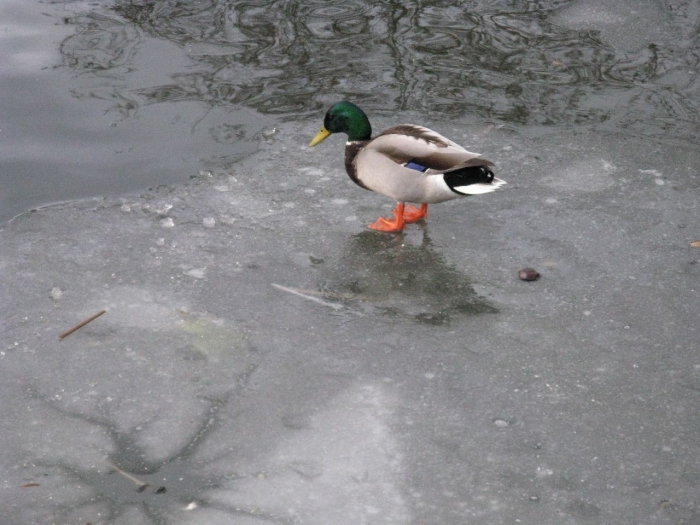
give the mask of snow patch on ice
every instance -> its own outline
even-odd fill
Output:
[[[197,279],[201,279],[205,277],[205,269],[203,268],[195,268],[182,272],[186,275],[193,277]]]
[[[305,168],[300,168],[299,170],[302,174],[307,175],[313,177],[320,177],[324,175],[325,171],[319,168],[309,167],[303,167]]]
[[[212,494],[212,499],[243,509],[260,509],[263,514],[283,517],[283,521],[294,520],[310,525],[353,525],[380,521],[385,524],[403,524],[411,521],[400,486],[403,460],[399,445],[390,428],[390,419],[393,414],[391,398],[382,386],[370,384],[353,388],[339,395],[310,420],[310,424],[281,443],[267,465],[261,465],[262,474],[254,476],[241,484],[235,492],[221,491]]]
[[[109,315],[105,316],[104,321],[121,327],[152,329],[172,327],[178,319],[175,308],[179,304],[166,298],[157,298],[151,291],[135,286],[126,285],[122,286],[115,286],[104,291],[100,301],[96,302],[96,306],[105,308]]]

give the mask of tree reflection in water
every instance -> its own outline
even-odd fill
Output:
[[[654,45],[634,51],[615,50],[593,33],[569,29],[552,23],[553,15],[569,1],[517,2],[486,7],[479,1],[369,2],[360,0],[303,3],[285,0],[179,2],[166,0],[157,2],[120,2],[112,8],[70,18],[78,31],[61,45],[65,64],[83,74],[127,76],[141,40],[148,37],[176,43],[184,49],[193,66],[171,77],[171,83],[124,90],[116,81],[104,96],[114,99],[114,107],[127,115],[140,104],[188,100],[202,101],[210,105],[242,105],[286,119],[321,114],[330,103],[341,97],[353,99],[375,114],[409,110],[453,120],[465,114],[516,125],[572,125],[624,129],[631,133],[668,139],[668,119],[696,123],[672,131],[681,138],[696,130],[699,106],[688,95],[697,87],[658,82],[687,59],[693,68],[698,58],[681,58],[682,51]],[[605,87],[615,92],[616,104],[609,103]]]

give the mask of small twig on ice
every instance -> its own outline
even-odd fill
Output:
[[[278,289],[292,294],[317,303],[321,304],[334,309],[338,310],[343,308],[343,306],[327,301],[292,288],[286,287],[275,283],[271,283],[272,286]]]
[[[138,485],[137,491],[142,492],[150,485],[142,481],[130,474],[124,471],[109,461],[106,463],[115,471],[128,479]]]
[[[77,325],[70,329],[64,332],[59,335],[59,339],[63,339],[74,332],[96,319],[107,312],[103,309],[94,315],[87,319],[86,319]]]

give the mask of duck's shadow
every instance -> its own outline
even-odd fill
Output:
[[[467,316],[489,313],[498,313],[498,309],[476,293],[468,276],[449,264],[431,242],[427,230],[423,226],[422,239],[414,240],[413,234],[392,235],[369,231],[365,231],[350,238],[337,261],[329,262],[321,272],[324,280],[320,285],[327,294],[335,294],[341,299],[357,301],[365,307],[388,315],[411,318],[421,323],[434,324],[448,323],[457,315]]]

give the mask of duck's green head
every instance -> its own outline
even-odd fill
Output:
[[[322,141],[333,133],[342,132],[348,134],[348,141],[354,141],[369,140],[371,137],[371,126],[366,115],[358,106],[347,101],[342,101],[333,105],[328,111],[325,116],[323,126],[321,130],[312,140],[309,146],[314,146]]]

